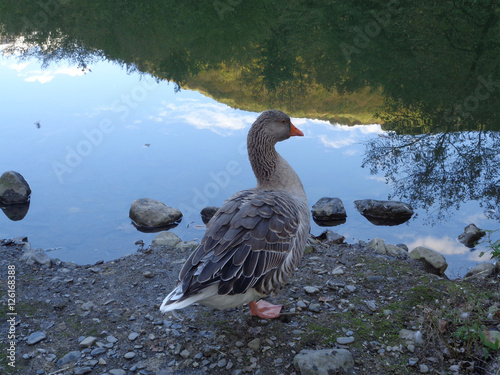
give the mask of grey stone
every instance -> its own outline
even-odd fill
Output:
[[[92,371],[91,367],[83,366],[85,367],[75,367],[73,371],[75,375],[79,375],[86,374],[92,372]]]
[[[185,359],[189,358],[191,354],[189,350],[185,349],[186,350],[183,350],[179,353],[181,357],[183,357]]]
[[[343,236],[330,230],[327,230],[322,233],[319,236],[310,238],[309,240],[314,246],[314,241],[316,241],[316,243],[320,243],[317,241],[324,242],[331,244],[343,244],[345,240],[345,236]]]
[[[411,206],[406,203],[397,201],[387,201],[368,199],[358,200],[354,201],[356,208],[359,212],[373,223],[377,225],[381,225],[400,224],[410,219],[414,212]]]
[[[28,184],[22,175],[17,172],[13,171],[8,171],[3,173],[0,177],[0,200],[7,204],[24,203],[28,201],[31,193],[31,190]]]
[[[128,353],[124,354],[124,358],[126,359],[130,359],[128,360],[135,358],[136,354],[135,352],[126,352]]]
[[[428,366],[424,364],[420,364],[419,367],[420,374],[421,373],[428,373],[429,371],[429,370]]]
[[[109,372],[111,375],[125,375],[127,374],[125,370],[121,369],[113,369],[109,370]]]
[[[81,352],[79,351],[71,351],[65,355],[60,359],[57,361],[57,365],[60,366],[73,362],[74,362],[81,358]]]
[[[167,231],[162,231],[154,238],[151,244],[152,247],[163,246],[174,247],[183,240],[176,235],[177,234]]]
[[[306,286],[305,288],[304,286],[304,291],[308,294],[314,294],[319,292],[321,290],[317,287],[313,286]]]
[[[258,338],[256,338],[252,340],[247,344],[249,348],[255,351],[258,351],[260,348],[261,340]]]
[[[117,338],[111,335],[109,335],[106,337],[106,341],[109,343],[113,344],[117,342],[118,340]]]
[[[218,211],[219,207],[214,206],[210,206],[203,208],[200,213],[202,220],[204,224],[208,224],[208,223],[215,213]]]
[[[367,249],[371,250],[378,254],[384,255],[387,254],[386,246],[384,240],[383,240],[379,238],[375,238],[367,244]]]
[[[475,246],[475,245],[480,239],[486,235],[485,231],[479,228],[474,224],[469,224],[464,228],[464,232],[458,236],[458,240],[466,246],[471,248]]]
[[[320,199],[313,205],[311,210],[313,218],[318,224],[324,223],[329,224],[334,224],[331,222],[340,221],[345,221],[346,216],[347,217],[345,208],[342,201],[338,198],[324,197]]]
[[[309,307],[309,309],[310,311],[318,313],[321,312],[321,305],[318,303],[311,303]]]
[[[92,350],[90,354],[92,355],[90,356],[96,356],[106,353],[107,349],[105,348],[96,348]]]
[[[177,249],[184,250],[192,250],[196,249],[199,245],[200,244],[196,241],[184,241],[179,243],[175,246]]]
[[[354,342],[354,337],[350,336],[352,337],[340,337],[336,339],[337,343],[343,345],[348,344]]]
[[[396,257],[407,258],[408,256],[408,252],[402,248],[398,246],[390,244],[386,244],[385,246],[388,254],[389,255]]]
[[[471,278],[471,277],[484,279],[493,276],[496,272],[496,268],[494,264],[490,263],[480,263],[467,272],[465,276],[467,278]]]
[[[410,258],[415,259],[419,259],[423,260],[428,264],[435,270],[437,274],[444,274],[445,270],[447,269],[448,265],[444,256],[437,252],[431,249],[422,246],[418,246],[409,253]]]
[[[51,259],[47,256],[44,250],[39,248],[32,249],[30,243],[26,242],[23,247],[23,253],[20,259],[22,261],[29,265],[34,265],[35,263],[46,267],[50,267],[52,263]]]
[[[92,336],[89,336],[85,338],[79,343],[80,348],[81,347],[89,347],[93,345],[94,345],[97,340],[97,338]]]
[[[142,198],[134,201],[131,206],[129,213],[129,216],[137,226],[149,228],[154,227],[164,227],[171,226],[178,223],[182,217],[182,213],[177,209],[170,207],[159,201],[148,198]]]
[[[44,332],[36,331],[38,332],[34,332],[28,337],[27,342],[28,345],[33,345],[45,339],[46,339],[46,335]]]
[[[140,334],[136,332],[132,332],[128,335],[128,339],[131,341],[134,341],[136,338],[140,336]]]
[[[376,311],[378,308],[375,302],[376,301],[371,300],[369,301],[365,301],[366,306],[372,311]]]
[[[342,349],[332,349],[314,350],[302,349],[294,358],[294,365],[301,375],[327,375],[332,373],[336,373],[340,371],[347,371],[353,367],[354,363],[352,355],[348,350]]]
[[[95,305],[92,301],[87,301],[89,302],[86,302],[81,305],[81,309],[85,311],[90,311],[94,310],[96,306]]]

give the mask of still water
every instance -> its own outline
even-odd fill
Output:
[[[22,221],[11,221],[4,215],[0,215],[0,239],[27,235],[33,246],[47,250],[52,257],[84,264],[113,259],[137,251],[135,241],[142,240],[148,245],[156,234],[138,232],[127,217],[132,200],[145,197],[157,199],[184,212],[182,222],[172,230],[184,240],[200,239],[204,232],[199,210],[208,205],[219,205],[235,191],[254,186],[255,180],[246,156],[245,142],[248,129],[259,113],[233,109],[193,90],[178,90],[166,81],[158,82],[150,76],[127,72],[117,64],[106,61],[96,62],[83,70],[63,61],[42,69],[36,59],[19,61],[15,56],[0,58],[0,79],[4,92],[0,117],[0,163],[2,171],[15,170],[25,177],[33,190],[28,215]],[[414,217],[402,225],[389,227],[373,225],[356,211],[353,201],[357,199],[387,199],[393,192],[384,175],[370,174],[370,169],[362,166],[367,150],[366,142],[386,139],[388,133],[377,124],[348,126],[310,118],[293,118],[293,122],[306,136],[278,144],[278,150],[300,174],[311,205],[324,196],[342,198],[348,214],[346,223],[329,229],[345,236],[349,243],[380,237],[389,243],[406,243],[410,249],[418,245],[426,245],[444,254],[450,264],[448,276],[464,275],[466,269],[487,258],[478,258],[479,251],[471,251],[456,240],[466,225],[472,222],[482,228],[496,228],[497,222],[487,218],[477,201],[464,202],[458,209],[450,208],[442,219],[434,209],[417,209]],[[313,223],[312,233],[317,236],[325,229]]]

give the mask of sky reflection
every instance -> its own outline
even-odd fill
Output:
[[[236,191],[254,186],[255,180],[246,156],[246,132],[258,114],[234,109],[210,99],[195,91],[183,90],[176,92],[174,85],[134,73],[129,74],[116,64],[101,62],[92,65],[85,72],[62,63],[42,70],[36,61],[19,62],[15,59],[2,57],[0,61],[0,78],[7,92],[0,114],[0,137],[5,142],[0,150],[1,172],[14,169],[24,176],[33,190],[30,209],[24,221],[14,222],[0,216],[0,238],[28,236],[33,246],[53,250],[51,256],[79,263],[92,263],[100,259],[109,260],[136,251],[135,241],[141,239],[148,245],[155,235],[137,232],[130,223],[128,211],[133,200],[145,197],[156,199],[183,211],[184,217],[180,225],[172,230],[184,240],[198,239],[202,236],[200,210],[207,205],[219,205]],[[364,151],[363,141],[385,134],[379,125],[353,126],[332,125],[322,120],[293,118],[292,122],[304,132],[305,137],[294,137],[276,147],[301,176],[311,205],[324,196],[342,198],[348,214],[347,223],[331,229],[344,235],[351,242],[381,237],[389,243],[406,242],[410,248],[424,244],[450,257],[450,271],[457,272],[483,260],[454,240],[466,225],[473,221],[480,227],[492,227],[474,202],[463,205],[459,215],[452,216],[444,223],[425,225],[426,212],[420,212],[408,222],[396,227],[373,226],[355,210],[353,200],[366,198],[387,199],[390,189],[383,176],[374,176],[361,167]],[[312,234],[319,235],[324,229],[313,223]]]

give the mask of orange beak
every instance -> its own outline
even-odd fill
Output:
[[[303,132],[297,128],[291,123],[291,129],[290,136],[304,136]]]

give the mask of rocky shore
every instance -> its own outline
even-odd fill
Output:
[[[250,316],[246,307],[218,312],[201,306],[194,306],[170,315],[161,314],[158,309],[162,299],[174,285],[181,266],[191,251],[189,246],[165,246],[160,243],[120,259],[88,265],[78,265],[48,258],[43,252],[26,257],[26,239],[1,240],[1,280],[14,280],[15,289],[1,289],[0,374],[234,374],[489,374],[498,374],[500,354],[495,344],[500,322],[500,304],[499,277],[494,273],[487,278],[480,274],[454,281],[429,273],[421,260],[412,259],[399,251],[382,252],[363,243],[355,244],[335,243],[326,235],[321,241],[313,241],[292,280],[279,295],[268,300],[285,305],[280,319],[264,320]]]

